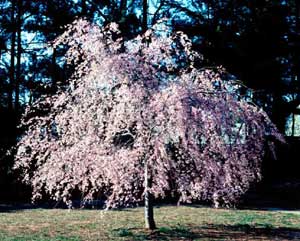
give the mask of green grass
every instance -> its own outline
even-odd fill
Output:
[[[115,211],[85,210],[35,209],[29,210],[9,211],[0,213],[0,240],[6,241],[33,240],[47,241],[50,240],[110,240],[231,240],[254,240],[295,239],[300,240],[300,214],[276,211],[231,210],[206,208],[198,206],[165,206],[155,208],[155,217],[158,229],[152,232],[148,231],[143,228],[143,208],[126,209]]]

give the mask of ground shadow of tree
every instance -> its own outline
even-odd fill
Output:
[[[152,232],[148,232],[144,230],[138,229],[117,229],[113,230],[114,236],[121,237],[127,240],[300,240],[300,229],[281,228],[265,227],[257,227],[249,225],[206,225],[204,226],[179,226],[168,228],[170,227],[162,227],[157,230]]]

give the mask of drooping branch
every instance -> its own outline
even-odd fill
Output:
[[[282,137],[264,111],[247,101],[240,93],[238,84],[223,79],[225,69],[198,69],[194,67],[194,60],[200,56],[192,50],[191,41],[182,33],[172,34],[165,31],[163,35],[155,30],[148,30],[145,35],[128,41],[113,38],[118,32],[117,24],[111,24],[102,29],[83,20],[77,20],[53,45],[68,44],[69,48],[66,58],[77,66],[69,87],[53,96],[44,99],[32,107],[47,110],[42,116],[35,116],[30,109],[22,120],[27,131],[19,142],[16,165],[24,173],[24,181],[33,186],[33,198],[37,199],[46,194],[57,201],[61,199],[70,204],[74,190],[81,192],[85,200],[93,199],[98,193],[107,196],[106,207],[130,206],[146,202],[146,224],[151,228],[155,227],[151,200],[158,197],[162,198],[174,192],[182,202],[201,200],[211,201],[216,206],[222,205],[229,206],[239,201],[240,197],[247,191],[251,183],[259,180],[261,173],[260,167],[264,152],[265,143],[269,140],[268,136],[273,136],[280,141]]]

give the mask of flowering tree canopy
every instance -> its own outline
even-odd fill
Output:
[[[148,192],[155,197],[163,197],[170,192],[180,196],[180,201],[210,200],[217,206],[221,203],[227,205],[237,202],[243,193],[248,189],[250,184],[261,177],[260,166],[268,136],[282,139],[264,111],[243,99],[238,90],[239,86],[233,82],[223,80],[224,71],[220,68],[216,70],[195,68],[195,64],[203,58],[193,51],[190,40],[182,33],[172,34],[161,25],[132,40],[125,41],[118,37],[119,33],[116,24],[111,24],[104,29],[82,20],[77,20],[54,44],[66,44],[70,46],[66,59],[77,67],[69,86],[53,96],[45,98],[28,109],[23,118],[23,125],[28,128],[19,142],[15,167],[21,170],[24,175],[24,181],[33,186],[33,199],[39,198],[45,194],[56,200],[63,200],[69,204],[74,190],[81,192],[85,200],[93,199],[98,192],[105,196],[107,207],[125,206],[140,203],[144,198],[144,194]],[[36,109],[45,110],[43,114],[36,114]]]

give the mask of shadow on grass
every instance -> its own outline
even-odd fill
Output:
[[[0,203],[0,213],[11,212],[17,212],[25,210],[42,209],[68,209],[68,207],[64,202],[60,201],[54,201],[50,202],[44,202],[35,204],[29,203]],[[83,207],[83,202],[80,200],[73,200],[73,208],[78,209],[103,209],[104,204],[104,200],[95,200],[87,202],[86,202]]]
[[[212,240],[263,240],[300,240],[300,229],[281,228],[265,227],[258,227],[247,225],[207,225],[203,226],[186,226],[166,227],[162,227],[152,232],[141,229],[116,229],[111,232],[116,237],[121,237],[126,239],[124,240],[193,240],[197,239]]]
[[[12,212],[16,212],[24,210],[30,210],[39,208],[41,208],[36,205],[30,204],[0,204],[0,213]]]

